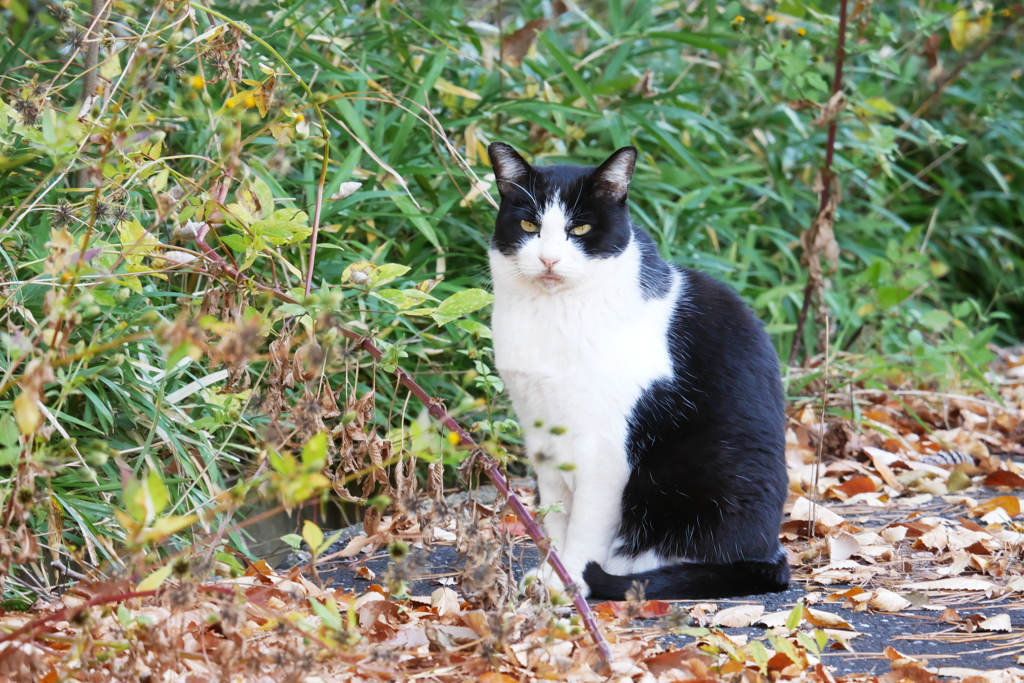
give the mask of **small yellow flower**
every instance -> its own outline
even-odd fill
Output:
[[[198,90],[203,88],[205,84],[204,80],[201,76],[197,75],[193,75],[190,80],[191,87]]]
[[[148,123],[153,123],[157,121],[156,116],[152,114],[148,114],[146,118]]]
[[[805,28],[800,27],[797,30],[798,35],[803,36],[805,36],[807,32]]]
[[[770,24],[770,23],[774,23],[775,19],[774,15],[767,15],[765,18],[765,22]]]
[[[301,123],[305,121],[305,116],[300,113],[295,115],[294,120],[297,123]]]
[[[734,19],[732,23],[735,24],[739,24],[744,22],[745,20],[743,16],[737,15]]]
[[[245,107],[250,109],[256,107],[256,100],[253,94],[250,93],[246,95],[244,102]]]
[[[237,105],[237,101],[235,97],[233,96],[227,99],[225,103],[225,106],[229,108],[233,108]]]
[[[1006,17],[1010,17],[1013,15],[1012,14],[1011,10],[1007,8],[1002,11],[1003,16]]]
[[[788,41],[781,41],[780,45],[783,47],[785,47],[788,45]]]
[[[456,446],[461,443],[461,438],[458,433],[454,431],[450,431],[447,436],[448,441],[451,445]]]

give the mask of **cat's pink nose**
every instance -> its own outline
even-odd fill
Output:
[[[539,257],[539,258],[549,271],[561,260],[558,258],[554,258],[550,257],[546,258],[544,257]]]

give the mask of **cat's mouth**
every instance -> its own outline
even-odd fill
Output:
[[[551,271],[547,271],[541,275],[538,279],[541,284],[548,287],[562,284],[563,278]]]

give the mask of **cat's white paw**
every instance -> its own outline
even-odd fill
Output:
[[[547,590],[549,598],[554,599],[559,596],[569,597],[572,592],[567,589],[564,583],[555,573],[550,565],[546,564],[539,568],[532,570],[525,575],[520,586],[522,594],[526,594],[530,591],[542,587]],[[581,576],[575,579],[575,584],[585,597],[590,591]]]
[[[550,564],[545,564],[533,573],[537,580],[547,588],[551,594],[560,593],[568,594],[571,592],[562,580],[555,572]],[[575,589],[581,591],[585,597],[589,594],[589,589],[582,577],[582,570],[577,571],[567,568],[575,586]]]

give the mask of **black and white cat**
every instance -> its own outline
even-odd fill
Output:
[[[630,146],[617,151],[599,167],[531,166],[509,145],[494,142],[489,149],[501,200],[489,256],[494,290],[493,334],[497,369],[508,387],[537,476],[541,503],[562,506],[545,517],[545,526],[577,586],[593,597],[621,600],[634,581],[645,583],[647,598],[716,598],[785,590],[790,569],[777,536],[789,485],[784,462],[784,410],[778,358],[762,325],[731,288],[701,273],[673,266],[659,259],[653,238],[630,221],[626,199],[638,152]],[[562,587],[548,570],[541,574],[548,586]]]

